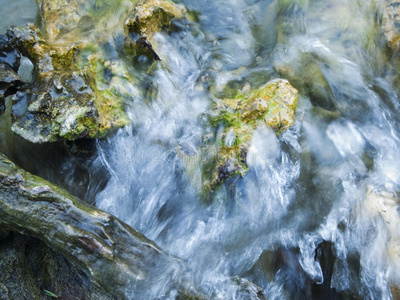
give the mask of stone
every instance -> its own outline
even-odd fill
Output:
[[[15,233],[11,233],[9,237],[5,240],[0,240],[0,299],[4,300],[9,299],[21,300],[28,299],[48,299],[45,296],[46,291],[50,292],[60,297],[60,299],[73,300],[73,299],[108,300],[113,299],[106,295],[89,280],[89,276],[73,265],[63,256],[53,251],[43,242],[35,238]]]
[[[68,0],[36,0],[40,10],[40,13],[44,27],[46,37],[53,40],[60,36],[73,30],[78,26],[81,20],[87,13],[90,8],[90,2],[83,0],[76,0],[72,1]]]
[[[22,84],[22,80],[17,73],[20,63],[21,56],[19,51],[10,46],[8,37],[4,35],[0,35],[0,115],[4,114],[5,108],[5,98],[13,93],[12,88],[18,86]]]
[[[381,28],[386,41],[388,47],[393,51],[399,50],[400,44],[400,0],[392,0],[394,1],[384,2],[382,13],[382,24]]]
[[[297,107],[298,93],[296,89],[292,87],[288,81],[284,79],[276,79],[269,82],[263,86],[245,95],[239,93],[234,99],[223,99],[213,107],[210,116],[211,123],[214,127],[223,126],[223,131],[219,142],[220,146],[215,150],[214,157],[208,160],[213,162],[206,166],[203,176],[203,184],[207,191],[213,191],[218,185],[234,175],[244,176],[248,172],[248,168],[246,160],[247,152],[250,145],[253,132],[259,125],[265,125],[273,130],[278,135],[285,131],[293,124],[294,120],[295,111]],[[214,144],[215,140],[210,143]]]
[[[5,98],[10,95],[13,94],[13,90],[11,88],[18,86],[22,84],[22,81],[18,74],[8,65],[4,63],[0,62],[0,115],[4,114],[5,108]]]
[[[400,267],[400,233],[398,229],[400,226],[400,215],[399,210],[400,196],[395,194],[377,190],[372,186],[367,186],[364,201],[364,211],[366,216],[371,220],[381,219],[383,221],[389,237],[386,245],[385,254],[386,254],[384,258],[388,264],[389,268],[388,273],[390,287],[394,299],[400,299],[400,279],[397,274],[397,272]]]
[[[154,40],[154,35],[158,32],[165,31],[169,31],[173,28],[171,23],[175,19],[181,19],[187,17],[187,10],[183,5],[179,5],[169,0],[148,0],[138,3],[134,10],[132,16],[127,19],[125,23],[125,35],[124,46],[127,52],[134,56],[146,55],[150,60],[159,60],[159,58]]]
[[[50,142],[88,138],[103,138],[129,123],[129,120],[124,110],[124,103],[122,98],[115,89],[110,88],[100,91],[97,86],[98,79],[103,70],[98,64],[99,59],[95,56],[90,56],[88,64],[80,68],[77,65],[77,55],[80,50],[79,46],[73,45],[66,48],[52,46],[44,40],[36,26],[31,24],[24,27],[10,27],[7,33],[8,43],[31,60],[36,70],[36,77],[33,83],[26,85],[14,95],[12,107],[12,131],[29,141],[36,143]]]

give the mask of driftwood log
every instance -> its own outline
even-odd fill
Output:
[[[181,300],[188,299],[196,300],[207,299],[192,285],[190,273],[182,261],[164,252],[153,242],[146,237],[115,217],[94,207],[90,206],[59,187],[18,167],[0,152],[0,237],[10,231],[36,238],[46,243],[51,249],[65,257],[68,261],[81,270],[103,295],[101,299],[136,299],[135,294],[150,299],[158,299],[161,294]],[[239,299],[266,299],[261,289],[249,281],[235,276],[230,282],[237,288],[236,293]]]
[[[66,257],[69,261],[85,271],[95,284],[107,295],[112,299],[118,299],[131,298],[133,292],[143,293],[145,288],[153,287],[154,279],[158,282],[163,279],[171,284],[183,274],[184,266],[180,261],[166,254],[154,243],[112,215],[90,206],[50,182],[26,172],[15,165],[2,154],[0,154],[0,228],[35,237],[43,241],[52,249]]]

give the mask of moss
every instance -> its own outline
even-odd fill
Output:
[[[14,46],[32,60],[37,70],[36,81],[30,86],[26,86],[26,91],[20,93],[21,97],[16,99],[12,105],[18,106],[20,101],[26,101],[27,111],[14,110],[12,130],[26,139],[33,142],[51,142],[59,140],[72,140],[84,138],[103,138],[117,129],[128,124],[129,120],[124,110],[124,103],[125,95],[110,84],[109,79],[104,77],[106,67],[104,62],[99,56],[89,55],[99,49],[89,44],[82,49],[80,45],[73,45],[67,48],[52,46],[45,41],[36,26],[30,25],[23,28],[13,27],[9,30],[8,35]],[[77,57],[83,50],[87,56],[85,61]],[[127,73],[120,70],[120,74],[111,74],[117,76],[125,76],[131,80]],[[101,91],[98,86],[99,81],[103,87]]]
[[[78,46],[74,45],[66,49],[53,49],[49,52],[54,69],[58,70],[63,71],[71,70],[76,68],[76,60],[77,54],[80,50]]]
[[[171,23],[173,19],[185,18],[187,15],[187,11],[185,7],[168,0],[147,0],[139,3],[135,8],[132,16],[128,18],[125,24],[125,36],[124,47],[128,54],[135,56],[145,55],[152,60],[160,60],[156,49],[154,49],[155,44],[153,38],[156,33],[165,30],[171,30],[172,28]]]
[[[250,145],[253,132],[260,124],[264,124],[273,129],[279,135],[293,124],[295,111],[297,106],[298,92],[291,86],[287,80],[277,79],[269,82],[265,85],[247,95],[238,93],[236,99],[223,99],[211,109],[210,121],[213,126],[223,126],[223,131],[219,139],[217,137],[218,148],[212,162],[205,166],[203,174],[204,189],[211,192],[227,179],[233,176],[244,176],[248,171],[248,167],[246,161],[247,152]]]
[[[37,0],[39,5],[43,23],[45,30],[45,34],[48,39],[52,41],[58,37],[75,29],[78,25],[82,17],[86,15],[90,7],[90,2],[83,0],[76,0],[72,1],[68,0]]]

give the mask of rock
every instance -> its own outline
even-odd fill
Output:
[[[125,23],[125,38],[124,43],[126,51],[133,56],[145,55],[152,60],[159,60],[159,58],[154,40],[154,36],[157,32],[164,31],[170,31],[173,27],[171,22],[175,19],[181,19],[186,17],[187,13],[186,9],[183,5],[179,5],[169,0],[147,0],[139,3],[134,9],[132,16],[127,19]]]
[[[45,243],[39,240],[28,236],[12,233],[7,240],[0,241],[0,299],[48,299],[44,296],[46,291],[49,291],[63,299],[69,300],[78,299],[109,300],[112,298],[106,295],[90,281],[87,275],[69,262],[66,258],[50,249]]]
[[[4,284],[0,283],[0,299],[5,300],[11,299],[9,297],[9,293],[7,288]]]
[[[394,300],[399,300],[400,298],[400,287],[398,286],[391,286],[391,290],[392,296]]]
[[[301,35],[306,33],[306,27],[303,20],[307,19],[307,1],[300,1],[296,2],[286,1],[276,1],[272,2],[276,5],[277,9],[276,34],[276,38],[278,43],[286,43],[290,37],[297,35]]]
[[[319,107],[334,112],[336,108],[332,99],[334,99],[334,95],[325,74],[324,67],[329,64],[326,59],[317,53],[302,51],[296,47],[292,47],[288,52],[284,47],[280,46],[276,48],[275,57],[273,64],[274,69],[283,77],[288,79],[299,91],[303,95],[308,96],[315,107]]]
[[[5,35],[0,35],[0,63],[5,64],[6,64],[11,68],[14,70],[18,70],[20,63],[21,56],[18,50],[14,48],[9,44],[9,40],[7,36]]]
[[[21,56],[18,50],[14,49],[9,45],[9,41],[8,37],[4,35],[0,35],[0,115],[4,114],[5,108],[5,98],[10,95],[13,94],[13,90],[11,88],[22,84],[22,80],[17,73],[20,63]]]
[[[275,131],[279,135],[293,124],[295,111],[297,106],[298,92],[291,86],[287,80],[281,79],[275,79],[256,90],[251,92],[247,95],[239,95],[232,99],[223,99],[212,108],[212,112],[210,117],[212,125],[216,126],[223,125],[223,132],[221,138],[221,146],[216,151],[216,157],[213,156],[211,165],[206,167],[203,177],[203,182],[207,190],[212,191],[221,183],[227,179],[235,175],[244,176],[248,171],[248,167],[246,161],[247,152],[250,145],[253,132],[259,125],[264,124]]]
[[[21,79],[17,73],[10,67],[7,64],[0,62],[0,115],[4,114],[5,108],[5,98],[10,95],[13,94],[14,90],[10,88],[12,88],[21,85],[22,83]]]
[[[232,281],[237,284],[240,288],[237,294],[237,298],[239,299],[260,300],[267,300],[266,296],[264,294],[263,290],[258,286],[248,280],[244,278],[237,277],[233,277]]]
[[[382,24],[381,28],[386,41],[388,47],[393,51],[399,50],[400,44],[400,0],[395,0],[384,3],[382,13]]]
[[[22,28],[11,26],[7,33],[8,43],[31,60],[36,70],[36,77],[33,83],[25,86],[13,97],[12,114],[13,121],[12,129],[15,133],[28,140],[35,143],[52,142],[62,140],[73,140],[85,138],[102,138],[130,122],[124,111],[123,99],[112,88],[100,91],[97,86],[97,79],[102,70],[98,68],[97,63],[98,58],[94,56],[89,57],[89,64],[81,68],[77,68],[77,61],[76,57],[80,50],[79,46],[73,45],[67,48],[53,47],[44,40],[36,26],[28,25]]]
[[[19,168],[4,156],[0,153],[0,228],[21,233],[37,238],[46,243],[51,249],[60,254],[77,267],[85,272],[91,282],[107,296],[113,299],[124,299],[129,292],[129,287],[135,290],[148,289],[149,283],[164,278],[172,285],[178,281],[184,269],[182,263],[176,259],[166,254],[156,245],[141,234],[111,215],[93,207],[87,205],[60,188]],[[162,276],[155,270],[162,270]]]
[[[68,0],[35,0],[38,4],[44,27],[45,33],[47,38],[53,40],[62,35],[69,32],[78,27],[80,21],[84,17],[90,8],[90,2],[83,0],[76,0],[72,1]]]
[[[372,186],[368,186],[366,192],[364,203],[364,207],[366,214],[371,220],[381,218],[384,222],[389,238],[386,244],[386,254],[384,258],[387,262],[389,267],[388,274],[391,287],[392,295],[395,299],[400,299],[400,279],[397,274],[400,267],[400,231],[399,233],[400,222],[399,205],[400,197],[397,195],[383,191],[377,191]]]

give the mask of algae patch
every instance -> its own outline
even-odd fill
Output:
[[[203,177],[203,186],[206,191],[214,191],[218,185],[234,175],[244,176],[248,171],[246,159],[248,149],[251,143],[252,134],[257,127],[264,124],[273,130],[279,135],[293,124],[295,112],[297,106],[298,94],[297,90],[291,86],[287,80],[281,79],[275,79],[246,95],[240,94],[233,99],[223,99],[213,107],[210,116],[211,124],[216,128],[221,126],[222,130],[215,139],[217,141],[216,146],[212,146],[211,143],[206,143],[205,148],[208,156],[206,160],[209,162],[204,168]],[[214,147],[210,154],[209,147]]]

